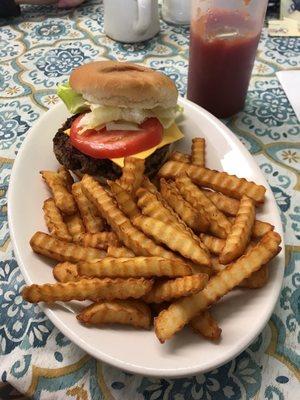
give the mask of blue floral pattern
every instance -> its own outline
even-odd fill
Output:
[[[117,43],[105,36],[103,25],[103,6],[100,0],[90,0],[74,10],[57,9],[51,6],[23,6],[23,13],[10,24],[0,21],[0,91],[4,100],[0,104],[0,366],[1,381],[10,383],[29,397],[37,398],[62,398],[101,399],[105,397],[128,400],[135,398],[147,400],[219,400],[255,399],[280,400],[293,398],[297,384],[295,370],[300,364],[299,356],[295,351],[300,341],[299,321],[300,277],[299,273],[300,253],[299,145],[300,125],[275,75],[278,70],[296,68],[300,63],[300,42],[295,38],[269,38],[266,29],[262,34],[245,109],[234,117],[224,121],[254,156],[270,185],[280,210],[285,232],[287,259],[283,289],[269,324],[249,348],[229,363],[205,374],[181,379],[154,379],[126,373],[99,362],[88,356],[54,327],[37,306],[23,302],[20,293],[24,283],[11,248],[7,218],[7,192],[10,174],[14,159],[26,133],[45,109],[57,104],[56,85],[65,80],[73,68],[92,59],[106,58],[139,62],[166,73],[175,81],[181,95],[185,95],[187,80],[189,28],[185,27],[171,26],[161,20],[161,33],[149,41],[134,45]],[[13,393],[8,389],[5,393],[13,399]]]
[[[1,281],[0,300],[1,307],[0,318],[0,354],[8,354],[17,346],[25,340],[28,341],[29,345],[36,348],[44,345],[50,333],[49,327],[52,325],[37,306],[24,302],[20,294],[20,290],[25,283],[15,261],[16,260],[12,259],[5,262],[0,262],[0,277]]]
[[[84,53],[80,49],[70,48],[65,49],[51,50],[42,57],[37,60],[36,65],[38,69],[44,73],[48,77],[56,77],[69,74],[75,68],[79,66],[84,63],[85,59]]]

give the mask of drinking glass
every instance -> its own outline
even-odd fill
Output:
[[[188,85],[187,97],[220,118],[231,116],[243,109],[251,75],[268,1],[269,0],[192,0],[192,7]]]

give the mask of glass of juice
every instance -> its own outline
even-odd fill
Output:
[[[243,109],[262,27],[267,6],[268,0],[193,0],[190,39],[190,48],[187,97],[219,118],[223,118],[231,116]]]

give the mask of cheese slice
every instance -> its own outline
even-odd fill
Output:
[[[178,127],[174,122],[169,128],[165,129],[164,128],[163,139],[158,145],[147,150],[133,155],[134,157],[142,159],[145,159],[155,152],[158,149],[166,145],[174,142],[179,140],[184,137],[184,136]],[[121,167],[125,166],[124,165],[124,157],[120,158],[117,158],[111,159],[114,163]]]
[[[173,123],[169,128],[165,129],[164,128],[163,137],[162,141],[161,141],[158,145],[147,150],[133,155],[134,157],[142,159],[145,159],[155,152],[158,149],[163,147],[164,146],[177,141],[183,138],[184,136],[183,134],[175,123]],[[121,167],[125,166],[124,165],[124,157],[120,158],[114,158],[110,160],[114,162],[114,163]],[[63,132],[68,135],[70,135],[70,129],[68,129]]]

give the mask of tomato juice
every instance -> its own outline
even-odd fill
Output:
[[[205,14],[193,20],[191,24],[190,47],[190,53],[187,97],[219,118],[228,117],[243,109],[260,35],[257,28],[257,22],[252,19],[247,12],[238,10],[212,9]]]

